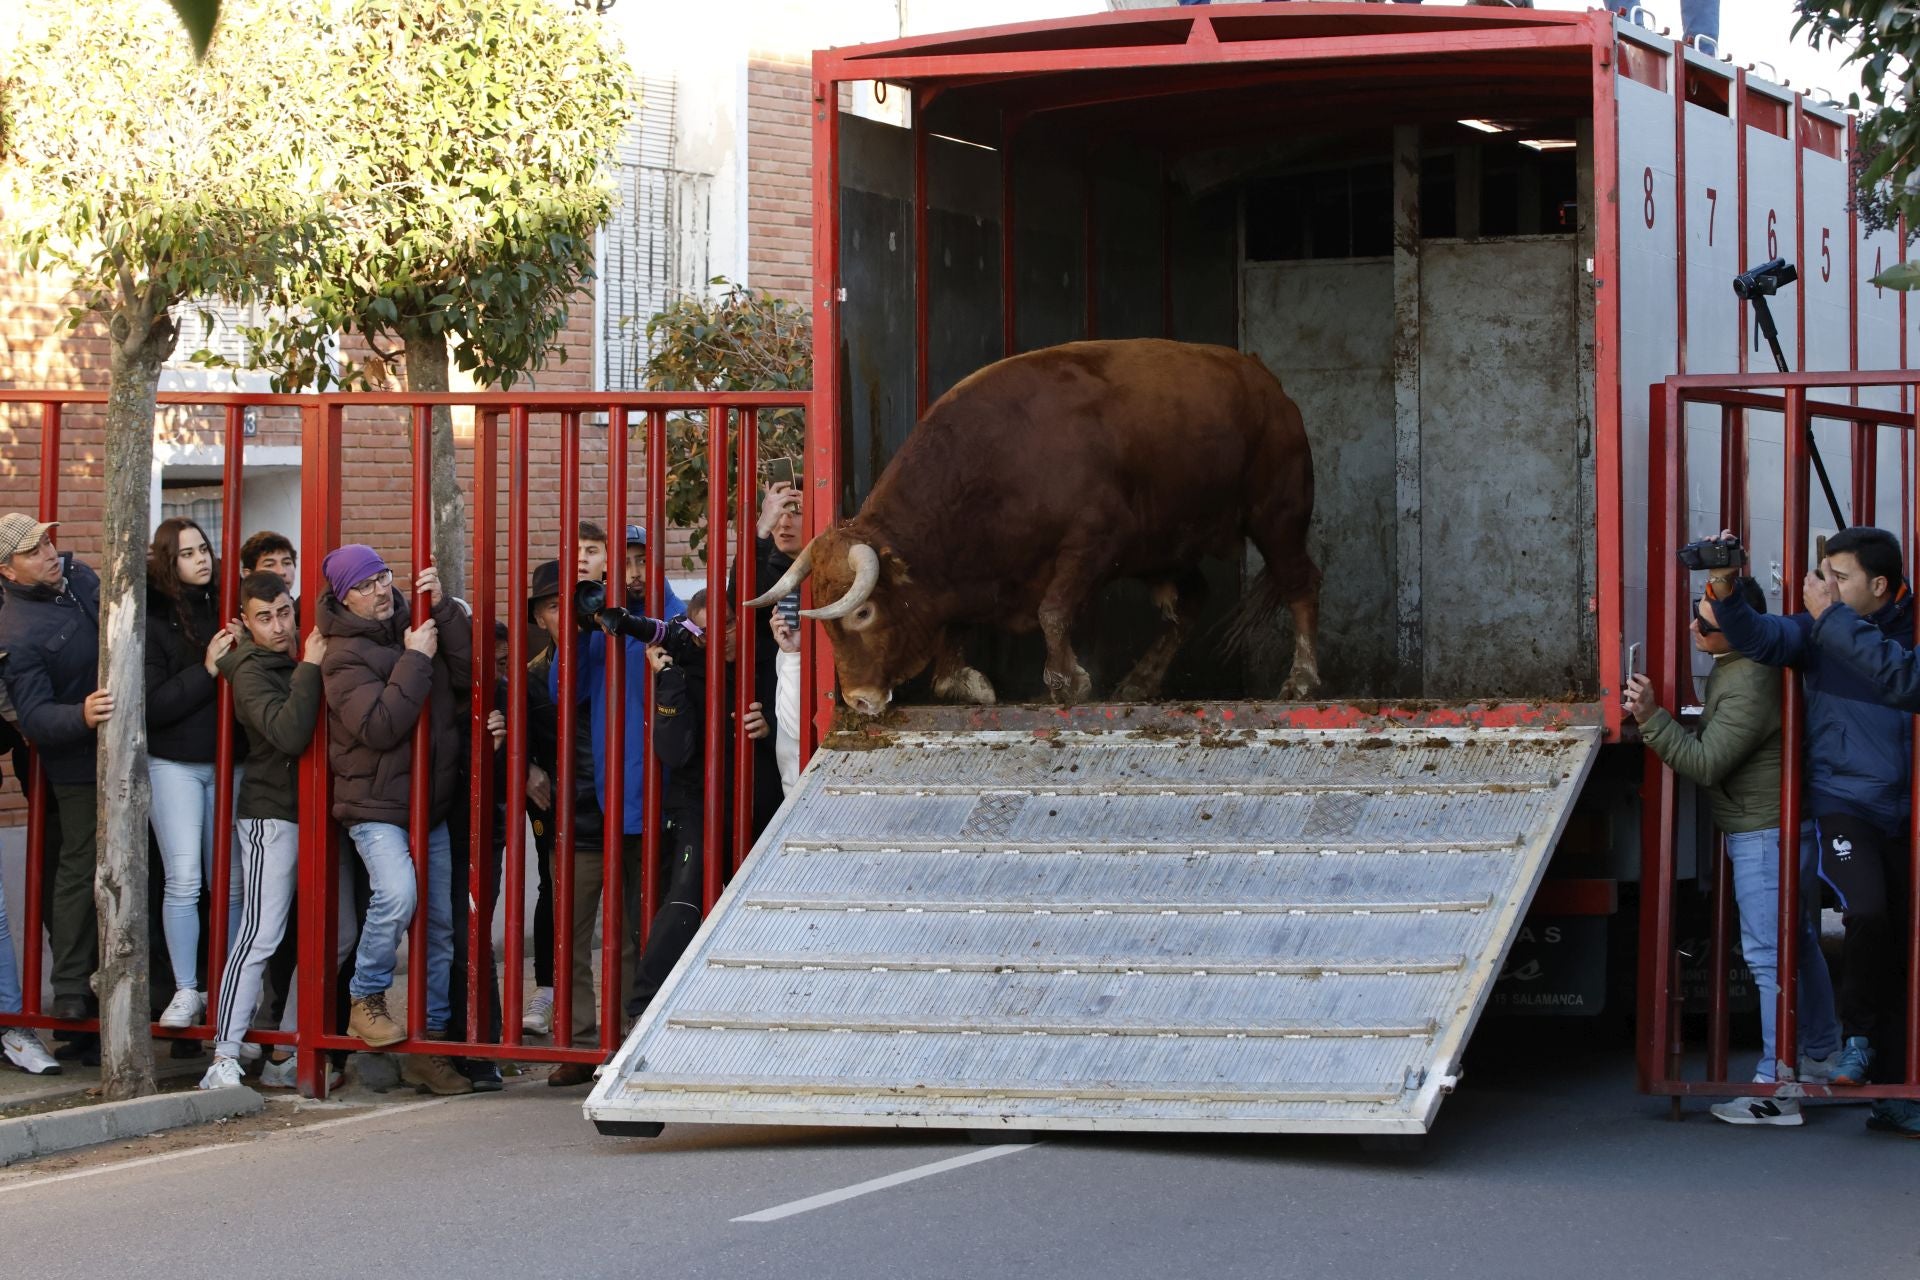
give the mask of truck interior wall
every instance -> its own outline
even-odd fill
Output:
[[[1393,265],[1391,259],[1367,258],[1248,263],[1244,275],[1244,347],[1274,371],[1301,412],[1314,452],[1316,510],[1312,551],[1322,570],[1320,667],[1326,688],[1357,698],[1390,697],[1396,693],[1395,598],[1391,585],[1396,579]],[[1292,638],[1278,623],[1261,635],[1253,669],[1279,672],[1272,685],[1283,679]]]
[[[839,347],[842,510],[855,511],[915,420],[913,249],[911,239],[912,143],[907,130],[843,113],[840,128],[840,239],[842,284],[846,293],[840,316]]]
[[[1422,573],[1423,696],[1448,699],[1491,695],[1584,698],[1595,692],[1592,668],[1583,664],[1582,632],[1591,625],[1582,600],[1564,584],[1579,581],[1583,513],[1579,508],[1581,454],[1574,311],[1577,294],[1572,236],[1552,236],[1481,242],[1435,241],[1422,244],[1420,268],[1420,456],[1424,545]]]
[[[998,153],[935,135],[928,140],[928,263],[931,304],[928,309],[928,392],[930,404],[967,376],[1003,356],[1001,276],[1001,169]]]

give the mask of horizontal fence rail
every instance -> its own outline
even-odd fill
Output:
[[[638,645],[604,636],[601,666],[601,827],[599,859],[601,953],[592,1042],[573,1042],[572,959],[594,941],[575,930],[574,736],[591,705],[580,641],[556,646],[558,745],[553,791],[553,1030],[549,1044],[524,1038],[528,807],[528,664],[547,639],[534,631],[526,603],[532,566],[549,557],[559,560],[563,618],[570,618],[579,521],[592,518],[607,529],[606,603],[627,603],[624,527],[646,527],[645,615],[665,614],[669,419],[689,421],[700,438],[710,519],[705,571],[711,639],[704,652],[703,913],[752,846],[757,752],[744,723],[755,694],[754,657],[768,614],[744,608],[757,593],[758,440],[763,412],[811,410],[812,393],[381,393],[309,395],[162,393],[161,409],[217,415],[223,455],[219,618],[237,618],[249,409],[276,409],[297,415],[300,446],[299,592],[301,641],[316,624],[324,554],[343,543],[343,506],[382,465],[357,456],[346,427],[359,416],[379,415],[410,439],[408,546],[375,547],[390,561],[406,556],[412,573],[442,561],[434,544],[430,444],[436,407],[472,412],[467,603],[472,659],[458,730],[467,740],[467,772],[455,801],[468,833],[464,881],[449,888],[464,903],[464,996],[452,1016],[467,1029],[462,1039],[427,1039],[429,832],[457,815],[433,812],[430,712],[414,726],[407,825],[418,899],[408,930],[405,1039],[387,1051],[576,1064],[601,1063],[623,1039],[630,979],[622,951],[641,952],[665,890],[664,771],[653,750],[654,676]],[[334,815],[325,715],[300,761],[297,911],[287,927],[298,936],[297,1030],[249,1030],[248,1041],[291,1048],[302,1092],[325,1096],[328,1054],[367,1047],[345,1033],[338,955],[344,860],[357,857]],[[50,790],[36,754],[28,773],[26,892],[11,912],[22,953],[23,1011],[0,1015],[0,1024],[76,1032],[97,1030],[96,1020],[54,1020],[42,1002],[43,897]],[[69,409],[106,403],[105,391],[0,391],[0,403],[39,413],[39,520],[59,521]],[[226,945],[233,825],[216,821],[206,961],[207,1014],[201,1026],[152,1033],[178,1039],[214,1040]],[[238,754],[231,689],[218,681],[217,812],[233,814]],[[558,443],[558,492],[536,492],[527,467],[537,436]],[[637,682],[646,716],[639,761],[628,750],[628,700]],[[605,457],[583,456],[582,422],[604,418]],[[631,768],[644,772],[642,812],[629,815],[622,782]],[[532,537],[535,512],[557,514],[558,538],[540,547]],[[582,506],[583,479],[603,472],[604,507]],[[803,622],[800,641],[809,678],[816,662],[817,625]],[[427,598],[395,574],[416,623],[428,612]],[[498,988],[491,942],[497,909],[504,937]],[[645,519],[632,521],[626,506],[635,483],[645,492]],[[505,740],[496,757],[488,716],[505,712]],[[730,664],[722,640],[728,614],[737,624],[737,650]],[[803,715],[800,748],[804,761],[818,734]],[[496,654],[495,619],[506,624],[505,655]],[[638,826],[638,857],[629,852],[628,822]],[[506,580],[497,571],[504,523]]]
[[[1920,534],[1912,448],[1920,375],[1912,371],[1697,375],[1670,377],[1650,390],[1647,671],[1659,705],[1673,711],[1692,698],[1688,656],[1692,590],[1676,549],[1704,531],[1689,527],[1688,431],[1701,429],[1684,415],[1687,405],[1719,409],[1718,529],[1732,529],[1751,547],[1752,496],[1777,485],[1784,524],[1780,561],[1781,612],[1788,617],[1802,608],[1802,580],[1810,565],[1810,430],[1817,421],[1846,426],[1852,448],[1851,525],[1873,525],[1882,455],[1889,451],[1878,430],[1897,427],[1901,536],[1911,584]],[[1704,1073],[1689,1072],[1684,948],[1679,896],[1685,887],[1678,855],[1679,779],[1648,749],[1642,783],[1642,860],[1639,983],[1638,1081],[1642,1091],[1679,1100],[1687,1096],[1730,1097],[1773,1091],[1729,1067],[1731,959],[1736,915],[1731,870],[1724,839],[1716,839],[1699,861],[1708,888],[1706,998],[1705,1017]],[[1920,1098],[1920,931],[1920,877],[1906,906],[1905,1059],[1876,1069],[1896,1082],[1842,1087],[1798,1080],[1798,973],[1802,912],[1819,913],[1798,873],[1800,825],[1813,819],[1803,793],[1806,706],[1796,672],[1783,668],[1776,1032],[1777,1079],[1799,1097]],[[1750,414],[1780,415],[1783,465],[1777,477],[1750,472]],[[1869,388],[1898,393],[1904,408],[1870,407],[1851,402]],[[1909,867],[1920,847],[1920,805],[1916,803],[1907,834]],[[1910,747],[1920,767],[1919,727]]]

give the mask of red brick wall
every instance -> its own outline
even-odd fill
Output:
[[[809,66],[757,57],[749,61],[747,131],[749,169],[747,258],[750,283],[804,302],[811,274],[811,139]]]

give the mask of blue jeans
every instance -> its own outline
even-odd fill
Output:
[[[20,1013],[23,1008],[23,993],[18,969],[16,965],[6,907],[4,888],[0,886],[0,1013]]]
[[[151,823],[160,849],[165,875],[162,910],[162,924],[175,985],[180,990],[198,989],[199,929],[198,905],[203,886],[211,884],[215,814],[215,765],[208,763],[190,763],[150,757],[149,775],[152,792]],[[241,915],[241,879],[236,858],[230,874],[225,926],[231,950]],[[213,905],[212,920],[220,919],[220,904]]]
[[[1726,836],[1740,925],[1742,954],[1756,984],[1762,1032],[1762,1053],[1753,1078],[1770,1083],[1777,1078],[1776,1028],[1778,995],[1778,920],[1780,876],[1779,828],[1772,828]],[[1798,856],[1803,908],[1798,949],[1797,1011],[1800,1052],[1823,1059],[1840,1046],[1840,1032],[1832,984],[1821,947],[1817,918],[1819,895],[1815,874],[1818,846],[1813,823],[1802,823]]]
[[[416,905],[416,870],[409,849],[407,828],[387,823],[363,822],[350,825],[349,833],[368,872],[372,895],[356,952],[354,972],[348,986],[355,1000],[385,991],[391,986],[399,941],[412,919]],[[451,851],[448,827],[443,823],[432,828],[428,836],[428,883],[426,968],[427,1030],[444,1033],[450,1021],[449,987],[453,949]]]

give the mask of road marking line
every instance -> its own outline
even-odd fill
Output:
[[[20,1168],[12,1181],[0,1182],[0,1196],[108,1173],[124,1171],[186,1158],[247,1147],[258,1141],[294,1137],[375,1119],[391,1117],[452,1102],[453,1098],[444,1097],[400,1105],[375,1108],[361,1114],[339,1117],[292,1129],[276,1131],[237,1141],[224,1142],[132,1159],[59,1174],[34,1177],[30,1165]],[[113,1141],[135,1141],[140,1139],[126,1138]]]
[[[1029,1149],[1031,1143],[995,1145],[963,1155],[916,1167],[835,1190],[822,1193],[735,1218],[730,1221],[741,1223],[759,1223],[772,1222],[966,1166]]]

